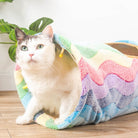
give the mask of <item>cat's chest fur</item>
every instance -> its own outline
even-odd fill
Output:
[[[78,68],[74,68],[66,74],[53,74],[49,76],[44,75],[48,72],[42,72],[42,71],[35,73],[30,73],[22,72],[22,73],[30,91],[31,91],[32,95],[36,97],[36,98],[44,108],[45,109],[49,111],[50,113],[59,114],[59,110],[61,102],[65,97],[69,96],[70,93],[71,95],[71,91],[76,87],[80,87],[80,80],[77,79],[81,78],[79,76],[79,72]],[[76,93],[77,95],[77,92]]]
[[[54,113],[58,114],[59,113],[59,109],[61,102],[61,100],[65,98],[65,96],[68,96],[74,88],[78,86],[79,88],[80,81],[76,80],[81,77],[79,77],[79,72],[78,68],[75,68],[73,69],[67,73],[63,75],[59,74],[54,74],[47,76],[45,75],[48,73],[43,71],[31,73],[23,72],[22,73],[30,91],[31,91],[32,95],[36,97],[39,102],[43,105],[44,109],[49,110],[50,113]]]
[[[72,83],[68,83],[72,80],[72,75],[73,75],[75,71],[73,71],[69,73],[64,76],[61,76],[57,74],[56,75],[46,76],[45,73],[42,72],[38,73],[34,73],[33,75],[28,73],[29,74],[23,73],[23,77],[24,76],[26,82],[28,85],[28,87],[34,96],[40,95],[38,96],[41,98],[40,96],[42,95],[57,94],[58,90],[59,91],[61,92],[58,94],[62,94],[62,92],[66,91],[70,91],[72,88]]]

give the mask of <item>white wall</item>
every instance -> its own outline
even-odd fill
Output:
[[[138,0],[14,0],[14,3],[0,3],[0,17],[12,23],[14,23],[24,27],[26,27],[32,22],[41,17],[45,16],[54,19],[53,27],[55,32],[63,35],[76,42],[83,42],[83,41],[92,43],[113,41],[123,39],[127,39],[137,41],[138,23]],[[11,74],[13,66],[9,60],[7,54],[7,46],[0,45],[0,60],[4,59],[4,62],[0,61],[0,90],[16,89],[13,85],[13,77]],[[4,79],[7,80],[8,84],[5,84]],[[0,38],[0,40],[2,39],[4,38]]]

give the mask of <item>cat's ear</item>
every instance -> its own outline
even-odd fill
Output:
[[[43,35],[48,36],[52,41],[53,37],[53,31],[52,27],[48,25],[48,26],[45,27],[45,28],[42,32]]]
[[[19,40],[23,40],[26,36],[26,35],[21,29],[17,28],[15,30],[16,39]]]

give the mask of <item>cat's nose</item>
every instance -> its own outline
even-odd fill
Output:
[[[34,54],[29,54],[30,57],[34,56]]]

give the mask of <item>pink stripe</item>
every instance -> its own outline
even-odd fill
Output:
[[[91,66],[82,58],[81,59],[79,63],[79,67],[81,72],[81,79],[83,80],[84,77],[88,74],[89,74],[92,80],[99,85],[102,85],[104,82],[105,77],[109,74],[115,74],[122,79],[126,81],[130,82],[134,80],[136,76],[136,74],[138,71],[138,59],[134,59],[130,68],[125,67],[115,63],[115,62],[108,60],[102,63],[98,70],[97,71]]]
[[[16,71],[20,70],[20,66],[17,64],[16,63],[15,69]]]

